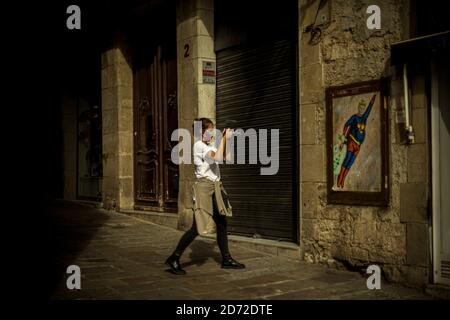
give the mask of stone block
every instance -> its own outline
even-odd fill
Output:
[[[198,92],[197,81],[198,77],[197,66],[197,60],[188,60],[190,61],[185,61],[181,64],[179,64],[179,81],[178,104],[179,120],[186,120],[193,121],[194,118],[197,117],[198,107]],[[188,126],[191,128],[192,123]]]
[[[192,86],[194,86],[198,83],[199,75],[199,70],[201,70],[201,67],[199,67],[199,63],[198,59],[194,59],[190,58],[191,59],[184,59],[179,62],[178,67],[179,75],[182,81],[182,82],[179,83],[183,86],[183,85],[190,90],[192,90]]]
[[[195,11],[193,11],[189,13],[187,12],[183,13],[183,17],[180,18],[179,21],[177,28],[179,36],[178,40],[183,41],[189,38],[193,37],[197,35],[197,17]],[[182,1],[187,3],[191,1],[189,1]]]
[[[413,144],[408,147],[407,152],[407,166],[408,182],[413,183],[426,183],[428,180],[428,172],[427,157],[428,159],[427,144]]]
[[[116,87],[115,89],[117,93],[118,102],[117,107],[120,110],[126,108],[133,108],[133,84],[129,85],[125,84],[126,85],[121,85]]]
[[[117,92],[111,87],[107,88],[102,89],[101,93],[102,95],[101,100],[102,108],[102,112],[104,112],[107,110],[115,109],[116,108],[117,100]]]
[[[189,208],[193,206],[193,201],[192,186],[190,182],[191,181],[187,181],[182,184],[180,182],[180,187],[179,185],[180,190],[180,194],[181,196],[179,198],[180,202],[182,203],[184,207]]]
[[[183,40],[180,34],[177,38],[177,61],[179,64],[189,60],[193,59],[192,53],[193,51],[197,51],[196,47],[197,45],[197,38],[196,36],[192,36]],[[176,30],[180,30],[179,31],[181,35],[181,29],[180,28]]]
[[[104,69],[108,67],[113,65],[114,63],[115,57],[114,59],[115,50],[112,48],[102,52],[101,57],[101,68]]]
[[[427,220],[426,210],[428,195],[427,189],[427,185],[423,183],[405,183],[400,185],[400,222],[426,222]]]
[[[119,209],[122,210],[126,210],[133,209],[134,205],[134,191],[133,178],[131,177],[129,178],[120,178],[118,179],[119,187]]]
[[[214,121],[216,112],[215,97],[216,91],[214,85],[208,84],[199,84],[198,87],[199,98],[198,99],[198,114],[204,117],[208,117]]]
[[[426,143],[428,140],[428,128],[427,124],[428,122],[428,118],[427,109],[423,108],[419,109],[413,109],[412,112],[412,124],[415,136],[415,143]]]
[[[101,88],[104,89],[111,88],[114,86],[115,82],[115,71],[114,66],[110,66],[101,70]]]
[[[216,55],[214,49],[214,39],[209,36],[203,35],[199,36],[198,36],[194,39],[196,39],[195,44],[193,48],[194,50],[192,53],[191,57],[194,58],[205,59],[209,61],[215,61],[216,57]],[[202,67],[202,64],[199,65]]]
[[[131,113],[133,109],[133,99],[122,96],[122,97],[120,100],[119,106],[119,110],[124,110],[131,109]],[[127,90],[130,96],[132,95],[132,90]]]
[[[316,44],[316,45],[309,44],[310,35],[308,34],[301,34],[300,39],[301,44],[300,59],[300,67],[303,67],[315,64],[320,63],[320,44]]]
[[[301,183],[301,200],[302,204],[301,211],[304,212],[313,212],[317,210],[318,204],[318,196],[317,185],[316,183],[304,182],[306,183]]]
[[[325,182],[325,164],[324,145],[303,145],[300,147],[301,151],[301,182]]]
[[[363,244],[367,242],[367,224],[365,223],[356,223],[355,225],[354,223],[353,234],[353,242],[358,244],[363,243]]]
[[[411,108],[414,109],[426,109],[427,103],[425,87],[425,81],[424,76],[420,75],[416,75],[413,80],[411,84]]]
[[[397,223],[377,223],[377,237],[374,241],[380,250],[380,261],[393,263],[402,261],[406,253],[406,229],[405,224]]]
[[[117,182],[115,177],[104,176],[102,180],[102,189],[103,199],[105,202],[106,197],[109,197],[110,199],[115,198],[116,194],[117,186]]]
[[[347,213],[340,208],[327,208],[327,209],[322,211],[321,213],[321,217],[325,219],[332,220],[342,220],[342,217]]]
[[[350,246],[346,245],[344,245],[337,243],[339,244],[335,244],[331,247],[330,252],[331,256],[335,259],[348,261],[352,255]]]
[[[410,284],[414,286],[424,286],[424,285],[429,283],[429,279],[428,266],[424,266],[426,267],[407,267],[407,268],[405,272],[405,282]]]
[[[118,171],[117,162],[117,154],[103,153],[103,176],[106,177],[116,178],[117,176]]]
[[[378,233],[377,228],[377,222],[373,220],[369,221],[367,221],[366,225],[367,239],[366,237],[367,244],[372,244],[376,242],[377,237]]]
[[[351,256],[354,260],[355,259],[363,261],[369,261],[369,258],[368,251],[365,249],[360,248],[356,247],[352,247],[351,250]]]
[[[115,133],[103,133],[102,140],[102,152],[104,155],[104,160],[106,161],[110,159],[108,158],[115,156],[117,153],[117,134]]]
[[[132,132],[133,128],[133,109],[131,108],[122,108],[119,113],[118,130],[121,132]]]
[[[316,103],[324,99],[324,95],[322,77],[322,65],[318,63],[311,65],[305,66],[300,68],[300,104]]]
[[[115,80],[114,85],[118,86],[131,87],[133,86],[133,74],[132,70],[130,66],[127,62],[123,62],[125,63],[120,63],[114,66],[116,70],[115,75],[116,75],[116,79]]]
[[[180,181],[180,182],[183,181],[187,183],[194,179],[195,179],[194,173],[195,171],[195,167],[192,160],[192,163],[190,164],[183,164],[179,165]]]
[[[190,209],[184,209],[181,211],[179,211],[178,228],[178,229],[182,230],[186,230],[190,228],[191,228],[193,221],[193,213],[192,209],[188,208]]]
[[[427,224],[421,223],[407,223],[407,263],[412,265],[419,266],[427,266],[428,260],[427,261],[428,253],[428,231]]]
[[[316,110],[317,104],[309,104],[307,105],[301,105],[300,109],[301,125],[300,123],[301,131],[301,135],[300,144],[315,144],[316,142],[317,131],[316,114]]]
[[[391,282],[401,282],[409,284],[415,286],[423,286],[428,284],[429,280],[427,269],[423,267],[407,266],[385,265],[383,267],[383,272],[387,280]]]
[[[118,159],[119,165],[119,178],[132,177],[133,175],[133,156],[130,154],[121,154]]]
[[[311,239],[316,239],[318,234],[317,235],[316,219],[307,219],[303,218],[302,220],[301,218],[301,236],[302,238]]]
[[[118,137],[118,153],[121,154],[132,154],[133,152],[133,147],[134,137],[133,132],[129,131],[125,131],[123,132],[119,132]]]
[[[117,111],[113,109],[108,109],[110,110],[104,110],[102,113],[102,130],[104,135],[107,134],[113,134],[117,132],[118,126]]]
[[[310,219],[317,219],[318,217],[317,213],[316,211],[312,211],[302,210],[301,213],[301,218]]]

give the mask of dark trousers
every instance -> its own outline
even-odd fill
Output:
[[[230,255],[228,245],[227,227],[227,223],[226,216],[220,215],[218,211],[215,199],[215,195],[213,193],[213,219],[216,225],[217,237],[217,242],[223,258],[227,258],[231,256]],[[174,254],[180,256],[185,250],[194,240],[198,236],[198,232],[194,214],[193,224],[191,228],[184,233],[179,242],[175,250]]]

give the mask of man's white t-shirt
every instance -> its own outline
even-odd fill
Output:
[[[206,178],[212,181],[220,181],[220,173],[218,161],[213,160],[212,158],[207,156],[208,151],[212,151],[217,152],[217,148],[211,145],[207,145],[207,144],[199,140],[194,144],[193,148],[193,152],[195,168],[195,174],[197,178]]]

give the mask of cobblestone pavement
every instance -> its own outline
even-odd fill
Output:
[[[358,273],[333,269],[296,260],[267,254],[244,248],[237,243],[230,241],[230,251],[236,259],[246,264],[247,268],[243,270],[224,270],[220,268],[220,255],[216,243],[209,239],[197,239],[187,250],[180,261],[187,272],[186,276],[176,276],[167,271],[164,261],[174,248],[182,232],[125,215],[85,206],[63,204],[53,208],[52,213],[54,227],[55,253],[54,285],[51,296],[52,300],[71,299],[247,299],[432,299],[420,291],[394,284],[383,282],[381,290],[368,290],[366,286],[366,278]],[[69,290],[66,286],[66,267],[76,263],[81,269],[81,290]]]

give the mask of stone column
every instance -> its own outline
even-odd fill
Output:
[[[102,53],[102,96],[103,150],[103,200],[105,208],[118,210],[131,209],[134,204],[133,179],[133,111],[132,105],[133,87],[133,77],[131,63],[131,52],[123,36],[119,35],[112,47]]]
[[[314,257],[310,257],[310,252],[314,251],[313,246],[319,230],[318,208],[319,204],[319,194],[325,190],[326,176],[326,168],[325,139],[322,129],[325,119],[325,98],[322,69],[321,52],[320,44],[310,44],[310,34],[302,32],[314,19],[318,8],[318,2],[311,6],[304,0],[299,0],[299,71],[299,76],[300,110],[299,114],[300,134],[300,206],[301,210],[300,217],[300,223],[301,251],[307,261],[313,261]]]
[[[195,117],[207,117],[215,121],[215,84],[203,83],[202,70],[203,61],[215,62],[214,41],[214,15],[213,0],[186,0],[177,2],[177,40],[178,96],[178,120],[179,128],[189,129],[192,136],[192,125]],[[180,185],[178,206],[179,216],[179,228],[184,229],[190,227],[192,222],[192,200],[191,183],[194,176],[194,164],[180,164]]]
[[[429,239],[428,208],[430,196],[429,162],[428,125],[426,86],[425,76],[422,74],[416,74],[412,77],[411,86],[411,105],[412,115],[411,119],[415,135],[415,142],[407,147],[407,177],[406,182],[400,184],[400,221],[406,225],[406,262],[409,267],[407,272],[402,276],[408,283],[422,284],[428,282],[428,270],[430,254],[429,247]]]
[[[77,103],[76,96],[72,94],[68,89],[63,93],[61,106],[62,110],[63,146],[63,164],[64,186],[64,192],[63,197],[67,200],[75,200],[77,195],[76,185],[77,187],[77,139]]]

